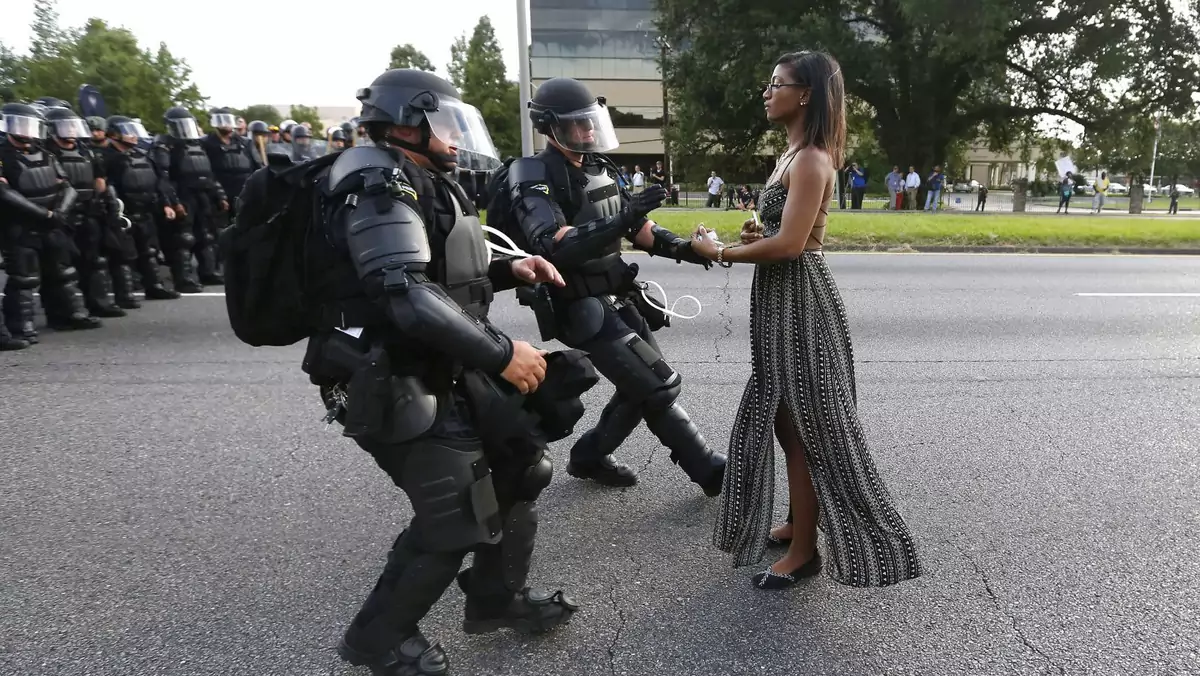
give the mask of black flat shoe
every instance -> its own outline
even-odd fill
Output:
[[[780,538],[769,533],[766,538],[768,548],[785,548],[791,545],[792,538]]]
[[[752,577],[752,584],[759,589],[770,590],[781,590],[794,585],[800,580],[815,576],[820,573],[823,564],[818,550],[809,561],[790,573],[776,573],[770,567]]]

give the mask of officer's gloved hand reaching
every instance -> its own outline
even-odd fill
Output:
[[[648,187],[642,192],[633,195],[630,201],[629,210],[632,216],[638,219],[646,217],[649,213],[658,208],[664,203],[667,195],[665,188],[661,185],[655,184]]]

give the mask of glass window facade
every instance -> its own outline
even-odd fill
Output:
[[[654,41],[656,34],[653,0],[531,0],[531,71],[534,78],[569,77],[584,79],[659,80],[660,76],[658,61],[659,50]]]

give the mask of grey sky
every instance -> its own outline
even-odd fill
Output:
[[[354,91],[366,85],[387,66],[390,52],[395,44],[412,43],[426,54],[444,76],[452,43],[457,36],[472,31],[480,16],[489,14],[502,46],[510,79],[516,80],[516,2],[512,0],[364,0],[350,3],[267,3],[260,0],[224,5],[196,4],[186,21],[179,14],[186,4],[164,4],[159,0],[107,0],[101,3],[81,0],[57,0],[61,25],[80,27],[91,17],[102,18],[111,25],[122,25],[136,35],[142,47],[155,49],[164,41],[175,56],[185,58],[193,72],[192,77],[212,106],[243,106],[256,103],[331,106],[355,106]],[[5,0],[5,18],[0,24],[0,42],[20,53],[28,51],[35,0]],[[231,10],[219,15],[217,7]]]

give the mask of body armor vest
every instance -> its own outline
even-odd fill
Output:
[[[51,158],[46,151],[39,149],[29,154],[19,153],[9,154],[9,160],[15,154],[17,159],[16,166],[17,177],[15,182],[10,180],[13,187],[22,195],[32,202],[44,208],[51,209],[58,196],[58,174]]]
[[[156,169],[146,152],[141,149],[135,147],[125,152],[121,153],[124,169],[115,176],[110,177],[115,179],[115,188],[122,199],[132,203],[143,204],[152,202],[157,198],[158,184],[158,177]]]
[[[438,265],[440,272],[438,281],[458,305],[469,314],[478,318],[485,316],[494,294],[488,274],[491,256],[486,244],[486,236],[477,215],[465,215],[460,195],[451,194],[450,199],[455,212],[447,215],[452,218],[442,246],[443,251]]]
[[[207,189],[213,179],[213,173],[211,164],[207,154],[197,141],[175,142],[171,152],[172,164],[170,171],[172,179],[181,187],[189,189]]]
[[[622,240],[618,237],[600,255],[575,268],[560,271],[566,283],[565,288],[551,288],[552,295],[565,300],[620,293],[629,280],[629,268],[621,258]],[[581,225],[597,219],[604,219],[620,214],[623,204],[623,199],[617,182],[608,172],[604,164],[596,161],[586,161],[580,169],[587,183],[573,180],[571,188],[572,207],[578,207],[573,216],[568,217],[571,225]],[[571,213],[564,207],[565,214]]]
[[[95,194],[95,174],[92,155],[81,150],[77,142],[77,147],[72,150],[58,148],[55,153],[56,158],[62,166],[64,171],[67,175],[67,179],[78,194],[78,199],[75,209],[79,211],[85,210],[89,205]]]
[[[223,180],[239,180],[243,181],[255,170],[246,149],[245,141],[236,136],[228,145],[218,140],[216,144],[221,150],[212,168],[219,179]]]

